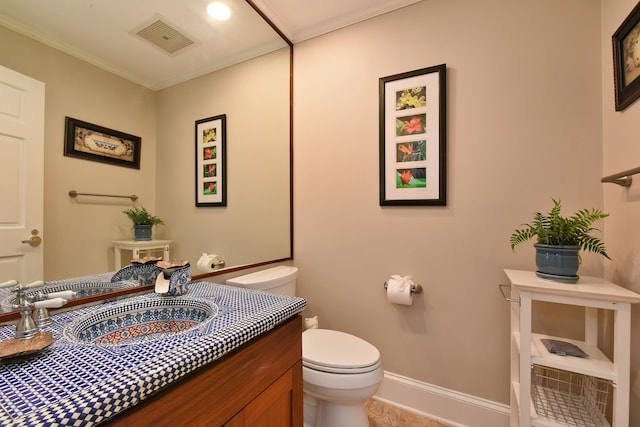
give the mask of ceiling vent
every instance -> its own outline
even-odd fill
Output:
[[[135,34],[160,48],[168,54],[172,55],[195,43],[190,38],[184,35],[184,34],[161,19],[154,20],[154,22],[138,31]]]

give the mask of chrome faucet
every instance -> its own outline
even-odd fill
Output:
[[[69,291],[49,294],[45,294],[40,291],[36,293],[35,297],[31,297],[25,294],[27,290],[43,285],[44,281],[36,281],[23,286],[16,281],[12,280],[0,284],[0,288],[13,287],[12,292],[16,292],[15,302],[12,306],[20,311],[20,318],[16,325],[15,338],[20,339],[27,339],[31,338],[41,330],[52,324],[52,320],[47,309],[60,307],[67,303],[67,299],[62,296],[71,297],[76,293]]]

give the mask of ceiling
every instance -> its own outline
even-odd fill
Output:
[[[417,2],[422,0],[289,0],[252,0],[269,18],[294,44],[335,30],[373,17]]]
[[[206,6],[215,0],[1,0],[0,5],[0,24],[153,90],[158,90],[284,47],[286,43],[260,18],[244,0],[216,0],[228,3],[233,15],[229,21],[216,21],[206,15]],[[254,0],[254,2],[291,42],[296,43],[419,1],[409,0]],[[174,53],[169,53],[135,34],[140,30],[159,20],[166,28],[163,33],[154,32],[159,41],[172,42],[176,34],[185,38],[188,46]]]

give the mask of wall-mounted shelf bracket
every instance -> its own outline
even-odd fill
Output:
[[[629,187],[632,183],[632,175],[640,173],[640,167],[636,168],[625,171],[615,174],[604,177],[601,180],[602,183],[614,183],[624,187]]]

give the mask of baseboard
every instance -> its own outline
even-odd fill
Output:
[[[510,406],[458,392],[385,371],[383,382],[373,398],[414,413],[457,427],[508,427],[510,418]]]

